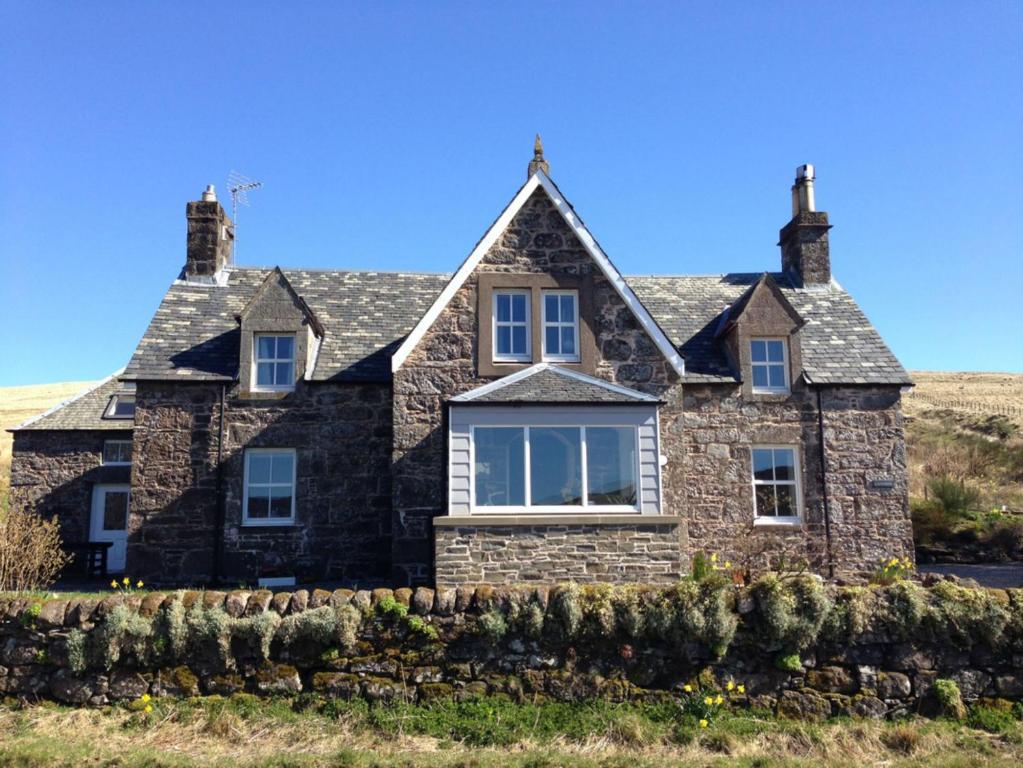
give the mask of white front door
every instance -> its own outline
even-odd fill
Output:
[[[118,573],[125,570],[127,526],[130,487],[126,485],[96,485],[93,490],[90,538],[92,542],[111,542],[112,545],[108,551],[108,571]]]

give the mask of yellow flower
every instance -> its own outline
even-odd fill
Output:
[[[718,557],[716,553],[711,555],[710,560],[713,564],[717,561]]]
[[[141,589],[144,585],[144,584],[140,579],[136,584],[136,588],[137,588]]]
[[[700,728],[704,729],[708,727],[709,723],[706,719],[700,719],[699,724]]]
[[[739,684],[737,688],[738,693],[741,694],[745,694],[746,690],[744,684]]]
[[[147,703],[151,701],[151,697],[148,693],[141,695],[140,699],[143,703]]]
[[[130,578],[126,576],[123,579],[123,583],[126,587],[130,585]]]
[[[891,567],[898,566],[899,562],[897,558],[892,558],[888,565]]]
[[[119,587],[118,582],[117,584],[116,580],[112,580],[110,584],[111,588],[116,589]]]
[[[734,690],[735,686],[734,682],[730,680],[729,680],[726,686],[726,690],[730,691]]]
[[[682,687],[686,693],[691,693],[693,689],[691,684],[686,684]]]
[[[704,700],[705,705],[710,706],[713,704],[713,698],[710,696],[706,696]]]
[[[730,569],[731,567],[731,563],[730,561],[726,561],[724,565],[724,566],[726,569]]]
[[[724,700],[722,696],[718,695],[715,700],[715,704],[720,705],[722,704]]]
[[[144,712],[148,714],[152,712],[153,711],[153,707],[151,704],[147,704],[144,709]]]

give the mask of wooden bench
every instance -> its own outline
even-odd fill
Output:
[[[74,543],[64,543],[63,548],[74,555],[74,563],[77,569],[88,578],[101,578],[107,575],[109,549],[112,547],[112,542],[78,542]]]

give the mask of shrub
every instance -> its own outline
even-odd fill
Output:
[[[915,635],[925,617],[928,608],[926,592],[917,584],[909,581],[901,581],[893,584],[883,591],[883,603],[879,604],[876,609],[879,613],[879,620],[883,622],[890,635],[899,640],[907,640]]]
[[[337,640],[337,615],[334,608],[330,606],[321,607],[292,614],[284,618],[277,630],[277,635],[283,645],[290,645],[300,641],[307,641],[327,645]]]
[[[508,627],[505,617],[499,609],[492,607],[477,618],[476,627],[477,633],[482,637],[493,643],[498,643],[505,637]]]
[[[101,663],[105,669],[110,669],[121,657],[125,651],[133,653],[140,662],[144,662],[146,655],[146,642],[154,630],[152,622],[139,614],[128,606],[121,603],[115,607],[96,628],[96,639]]]
[[[641,594],[640,589],[631,585],[616,588],[611,595],[611,604],[614,615],[616,629],[618,633],[627,638],[635,640],[641,638],[645,629],[645,619],[641,602]]]
[[[279,627],[282,622],[280,615],[273,611],[265,611],[252,616],[236,620],[231,624],[230,632],[232,637],[236,636],[244,638],[253,646],[257,648],[260,655],[263,659],[269,659],[272,642]]]
[[[406,618],[405,625],[409,634],[433,642],[439,640],[439,632],[435,627],[420,616],[411,616]]]
[[[553,590],[550,596],[546,622],[545,626],[549,627],[551,634],[560,639],[569,640],[575,639],[578,635],[582,619],[582,609],[579,585],[573,583],[568,583]]]
[[[1018,727],[1018,722],[1011,707],[1000,707],[980,704],[976,706],[970,711],[967,722],[970,727],[980,729],[991,733],[1002,734],[1010,733]]]
[[[378,602],[376,609],[379,616],[393,623],[399,622],[407,616],[408,612],[408,607],[397,601],[392,595],[387,595]]]
[[[802,671],[802,662],[799,654],[792,653],[780,655],[775,659],[775,667],[780,670],[792,673],[798,673]]]
[[[691,576],[692,580],[697,582],[701,581],[713,573],[713,568],[711,560],[703,551],[694,554],[691,563]]]
[[[189,639],[189,652],[202,655],[212,648],[221,662],[230,667],[232,663],[230,641],[231,617],[220,607],[204,609],[200,601],[196,601],[186,613],[185,622]]]
[[[538,639],[542,636],[545,618],[545,614],[543,608],[538,603],[531,601],[521,610],[519,619],[521,623],[524,635],[532,639]]]
[[[962,481],[957,480],[948,475],[944,475],[931,479],[928,484],[928,489],[933,497],[941,504],[942,508],[947,515],[957,518],[963,518],[968,516],[970,512],[976,509],[980,501],[980,494],[976,489]]]
[[[88,666],[87,649],[87,636],[79,628],[74,628],[69,633],[67,640],[67,655],[69,667],[74,674],[80,674],[85,671]]]
[[[647,627],[652,634],[676,645],[699,642],[720,657],[725,653],[733,638],[737,627],[737,618],[731,608],[729,587],[725,580],[716,574],[699,582],[685,581],[662,591],[647,607]]]
[[[975,645],[998,646],[1010,619],[1009,604],[1001,602],[993,591],[977,588],[965,588],[943,580],[930,589],[934,601],[926,617],[937,637],[943,637],[960,648],[969,649]]]
[[[186,619],[187,613],[184,605],[182,592],[178,592],[172,600],[165,604],[161,615],[160,622],[169,640],[171,652],[176,659],[184,659],[188,649],[189,633]]]
[[[340,646],[346,652],[351,652],[356,644],[362,620],[362,614],[355,606],[349,604],[339,607],[337,613],[337,638]]]
[[[756,581],[751,589],[767,637],[771,642],[791,651],[800,651],[815,643],[832,607],[832,602],[820,581],[811,575],[802,575],[781,580],[775,574],[768,574]]]
[[[32,512],[11,508],[0,514],[0,591],[35,591],[47,589],[71,558],[62,550],[57,517],[46,519]]]
[[[941,715],[958,720],[964,719],[967,713],[958,685],[952,680],[939,678],[934,681],[932,695],[939,706]]]
[[[582,631],[588,636],[594,638],[605,638],[613,635],[616,627],[616,617],[612,600],[613,588],[607,584],[595,584],[582,587],[580,594],[581,607],[583,616],[582,621]]]

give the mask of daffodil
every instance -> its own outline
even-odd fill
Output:
[[[152,704],[147,704],[144,709],[144,712],[148,714],[152,712],[153,708]]]
[[[744,684],[739,684],[737,688],[737,690],[740,695],[745,694],[746,690]]]
[[[732,565],[730,561],[726,561],[724,565],[724,566],[726,569],[730,569]]]
[[[129,586],[130,584],[130,578],[126,576],[125,576],[122,581],[125,586]]]
[[[136,588],[141,589],[144,585],[144,584],[140,579],[136,584]]]
[[[686,684],[683,686],[683,690],[687,693],[691,693],[693,689],[691,684]]]
[[[713,705],[713,698],[710,696],[705,696],[704,701],[705,705],[709,706]]]
[[[720,705],[722,704],[724,700],[722,696],[720,694],[716,697],[715,702],[715,704]]]
[[[709,724],[707,720],[706,719],[702,719],[699,721],[699,725],[701,729],[705,729],[707,728]]]
[[[151,696],[148,693],[144,694],[140,697],[143,703],[147,703],[151,701]]]
[[[112,580],[110,584],[111,588],[116,589],[119,587],[118,582],[117,584],[116,580]]]
[[[710,560],[713,563],[717,562],[718,557],[716,553],[715,553],[711,555]]]
[[[726,688],[730,693],[730,691],[734,690],[735,686],[734,682],[730,680],[729,680],[726,686]]]

